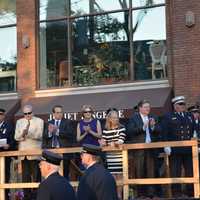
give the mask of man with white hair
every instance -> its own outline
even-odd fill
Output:
[[[42,139],[43,130],[44,126],[44,121],[41,119],[33,115],[33,109],[31,105],[25,105],[22,110],[23,112],[24,117],[20,119],[17,120],[16,124],[15,135],[15,139],[18,143],[18,150],[28,150],[41,149]],[[38,156],[30,156],[26,155],[28,156],[23,156],[19,158],[22,160],[22,181],[25,182],[34,182],[39,181],[39,179]],[[24,191],[24,195],[25,195],[24,199],[30,200],[32,194],[29,189],[25,189]]]
[[[47,150],[43,150],[42,155],[39,166],[40,168],[41,174],[44,178],[44,180],[40,183],[37,194],[37,200],[75,200],[75,195],[74,191],[72,187],[66,178],[62,176],[58,173],[59,169],[59,166],[62,159],[63,158],[59,155]]]

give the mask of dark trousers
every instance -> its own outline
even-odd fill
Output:
[[[189,152],[185,153],[175,153],[170,156],[170,161],[171,177],[181,177],[182,173],[182,166],[184,170],[184,177],[192,177],[193,173],[192,164],[192,157],[191,153],[187,153]],[[181,194],[186,194],[184,195],[192,196],[193,194],[193,188],[191,184],[187,184],[187,185],[184,192],[183,190],[182,192],[181,188],[181,184],[173,184],[172,187],[172,192],[173,196],[177,196]]]
[[[134,164],[134,173],[135,173],[134,177],[137,178],[151,178],[155,177],[155,156],[153,151],[149,150],[137,150],[133,152]],[[151,186],[137,186],[137,192],[138,196],[153,196],[155,191],[154,192],[154,188]]]
[[[38,161],[36,160],[27,160],[26,157],[23,161],[22,159],[22,181],[25,182],[39,182],[40,180],[40,172],[38,164]],[[36,196],[36,191],[34,188],[33,190],[29,189],[24,189],[24,200],[31,200],[31,197],[32,199],[35,194]]]
[[[72,158],[73,160],[73,154],[63,154],[63,166],[64,170],[63,168],[64,172],[63,175],[65,175],[63,176],[69,180],[70,166],[70,162]]]

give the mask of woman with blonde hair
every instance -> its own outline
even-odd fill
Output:
[[[107,112],[105,127],[103,129],[101,143],[102,146],[112,146],[114,147],[124,143],[126,136],[126,130],[124,126],[120,123],[119,118],[118,110],[115,108],[111,108],[113,109],[108,109]],[[107,167],[109,171],[113,174],[116,180],[121,179],[122,179],[122,152],[120,151],[113,151],[111,152],[106,152],[106,157]],[[120,200],[122,196],[122,187],[118,187],[118,193]]]
[[[91,106],[89,105],[83,105],[81,111],[82,109],[82,115],[83,119],[80,120],[77,126],[77,143],[78,141],[80,145],[87,144],[99,145],[99,144],[98,140],[100,139],[102,135],[102,131],[100,122],[99,120],[94,118],[93,115],[93,110]]]

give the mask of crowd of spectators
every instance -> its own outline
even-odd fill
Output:
[[[64,111],[62,105],[57,105],[53,106],[52,111],[53,119],[47,122],[38,117],[34,116],[34,108],[30,105],[26,105],[22,107],[23,117],[17,120],[15,127],[5,119],[6,112],[2,107],[0,110],[0,147],[2,151],[15,149],[22,150],[60,148],[74,146],[74,144],[81,146],[85,144],[91,144],[99,146],[108,146],[117,147],[125,143],[148,143],[160,141],[176,141],[189,140],[194,137],[198,138],[200,135],[200,110],[198,105],[194,105],[187,109],[184,96],[178,96],[172,99],[173,111],[162,116],[157,116],[151,112],[151,105],[149,101],[145,100],[141,100],[137,105],[135,111],[126,124],[121,123],[117,108],[109,108],[106,113],[106,118],[104,124],[93,116],[94,109],[89,105],[83,105],[81,109],[82,118],[78,122],[75,129],[72,125],[72,121],[64,118]],[[186,177],[191,177],[193,172],[191,166],[192,160],[191,149],[187,148],[176,148],[166,147],[163,149],[141,150],[131,151],[129,155],[132,166],[130,172],[134,178],[150,178],[160,176],[159,170],[162,164],[158,158],[159,153],[163,152],[169,156],[170,160],[172,177],[181,177],[183,170]],[[29,156],[19,157],[22,163],[22,182],[39,182],[41,178],[38,167],[38,160],[37,156]],[[122,179],[122,151],[114,151],[105,153],[104,159],[107,169],[112,173],[116,180]],[[184,194],[191,197],[193,194],[192,185],[184,188],[177,184],[173,184],[172,189],[173,195],[180,195]],[[153,196],[158,194],[153,186],[146,187],[142,186],[137,186],[136,193],[137,196]],[[69,170],[70,160],[74,159],[74,154],[64,154],[64,176],[69,179]],[[25,190],[25,199],[29,199],[34,191]],[[119,187],[118,193],[120,198],[122,195],[122,188]],[[7,169],[9,169],[10,159],[6,160]],[[6,171],[6,179],[9,180],[9,170]]]

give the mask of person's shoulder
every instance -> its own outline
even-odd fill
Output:
[[[17,123],[21,123],[25,121],[25,118],[23,117],[21,118],[20,118],[15,122]]]
[[[62,117],[61,122],[66,123],[71,123],[73,121],[71,119],[63,118]]]
[[[39,122],[43,122],[44,120],[36,116],[33,116],[33,120]]]

